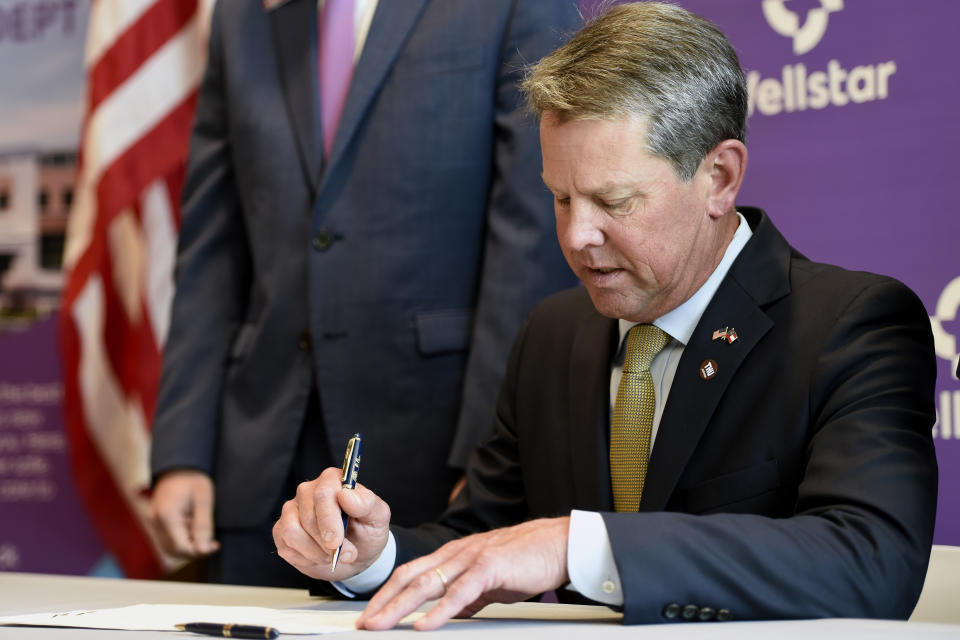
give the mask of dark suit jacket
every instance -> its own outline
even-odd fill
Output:
[[[921,591],[931,545],[937,490],[937,470],[933,444],[935,362],[928,316],[913,292],[890,278],[810,262],[792,249],[760,210],[740,208],[755,231],[706,310],[680,360],[653,449],[640,513],[613,513],[608,464],[609,378],[618,336],[616,321],[598,315],[583,288],[557,294],[536,307],[516,340],[499,402],[494,436],[477,450],[468,468],[468,489],[438,524],[411,530],[395,528],[400,563],[429,551],[454,536],[580,509],[602,511],[623,586],[625,623],[658,623],[689,604],[696,616],[727,609],[734,619],[793,618],[833,616],[906,618]],[[733,326],[740,337],[735,343],[711,340],[714,329]],[[707,358],[716,361],[717,376],[703,380],[697,371]]]
[[[408,524],[433,518],[444,509],[451,484],[476,441],[489,432],[496,395],[514,334],[539,298],[576,282],[555,245],[551,196],[541,184],[536,121],[526,113],[516,86],[524,66],[556,47],[580,21],[573,0],[382,0],[377,7],[351,86],[329,161],[323,162],[317,90],[316,0],[292,0],[268,12],[258,0],[221,0],[212,19],[209,63],[199,97],[187,179],[177,261],[177,287],[154,428],[152,473],[180,467],[202,469],[215,477],[217,525],[248,528],[267,519],[290,467],[314,375],[330,452],[336,462],[353,431],[367,434],[361,480],[395,503]]]

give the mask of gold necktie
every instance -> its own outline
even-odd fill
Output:
[[[628,333],[623,372],[619,385],[611,423],[610,465],[615,511],[638,511],[649,458],[651,433],[655,406],[655,395],[650,366],[654,358],[669,342],[670,337],[659,328],[648,324],[634,326]]]

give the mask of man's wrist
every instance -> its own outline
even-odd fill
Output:
[[[349,597],[354,597],[358,594],[372,592],[379,588],[389,577],[396,563],[397,545],[392,530],[388,534],[388,539],[384,548],[373,564],[354,576],[345,580],[331,583],[338,591]]]

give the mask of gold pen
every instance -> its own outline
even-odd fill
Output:
[[[341,481],[342,488],[350,489],[354,489],[356,485],[359,468],[362,442],[362,437],[360,433],[355,433],[353,437],[349,439],[346,449],[342,468]],[[338,561],[342,548],[342,542],[334,554],[331,567],[331,573],[336,569]],[[342,513],[343,530],[345,538],[348,522],[348,517]]]

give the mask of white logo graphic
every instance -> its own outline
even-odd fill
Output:
[[[951,362],[951,371],[955,378],[958,355],[957,340],[955,336],[947,332],[943,326],[943,322],[951,322],[957,319],[958,311],[960,307],[960,277],[957,277],[947,284],[938,300],[934,316],[930,317],[931,325],[934,337],[936,355]]]
[[[774,31],[783,36],[793,39],[793,52],[797,55],[803,54],[813,49],[820,41],[825,33],[830,13],[844,9],[843,0],[820,0],[821,7],[812,9],[808,13],[806,20],[801,27],[798,15],[786,7],[787,0],[763,0],[762,9],[765,18]]]
[[[20,562],[20,556],[18,550],[12,543],[4,542],[0,547],[0,571],[8,571],[17,568]]]

